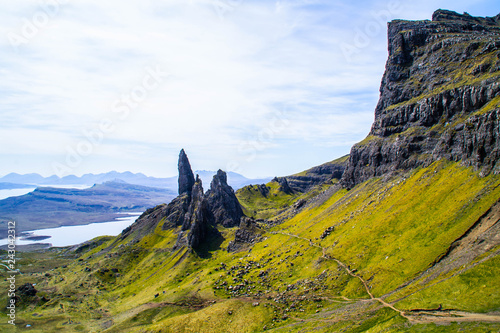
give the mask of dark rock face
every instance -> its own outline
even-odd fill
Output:
[[[241,217],[244,216],[242,209],[238,201],[232,188],[227,183],[227,176],[225,172],[221,170],[218,170],[211,183],[210,188],[206,195],[210,217],[214,224],[219,224],[225,227],[233,227],[239,225]]]
[[[182,194],[177,197],[169,203],[163,213],[166,218],[166,220],[162,227],[164,231],[165,230],[179,226],[183,225],[185,220],[185,215],[187,214],[191,201],[191,197],[187,194]]]
[[[465,23],[482,25],[491,26],[496,26],[500,21],[500,14],[494,17],[488,17],[484,18],[480,17],[473,17],[467,13],[459,14],[453,11],[445,10],[440,9],[435,12],[432,17],[432,21],[440,22],[447,21],[461,21]]]
[[[269,189],[265,184],[256,185],[258,186],[258,189],[262,196],[267,198],[267,197],[269,194]]]
[[[182,224],[182,229],[183,231],[191,229],[192,225],[196,219],[206,219],[206,200],[204,197],[204,193],[202,183],[202,181],[197,177],[191,193],[191,201],[188,207],[187,211],[184,216],[184,220]]]
[[[380,98],[375,111],[375,119],[369,137],[352,148],[347,168],[341,181],[344,186],[350,188],[372,177],[429,164],[441,158],[461,162],[465,165],[473,166],[484,174],[500,171],[500,137],[499,133],[500,91],[500,14],[492,18],[477,18],[466,14],[462,15],[448,11],[439,10],[433,14],[433,21],[391,21],[388,28],[389,56],[380,89]]]
[[[165,218],[165,221],[161,228],[165,230],[183,225],[186,213],[187,213],[191,202],[191,196],[185,193],[175,198],[168,204],[163,204],[147,210],[130,226],[123,230],[120,236],[122,240],[135,232],[135,239],[139,239],[153,232],[162,219]]]
[[[312,187],[329,182],[335,179],[340,180],[345,170],[347,163],[347,158],[341,158],[341,159],[323,164],[312,168],[306,171],[302,174],[289,176],[286,177],[286,181],[288,186],[292,191],[304,193],[311,189]]]
[[[205,195],[204,193],[201,180],[198,176],[192,189],[190,204],[184,216],[184,221],[182,225],[182,232],[179,236],[176,247],[186,244],[192,248],[198,248],[207,238],[214,238],[221,235],[216,228],[216,225],[222,225],[225,227],[233,227],[239,224],[240,220],[243,215],[242,209],[235,195],[233,190],[227,183],[227,174],[219,169],[212,181],[210,190]],[[189,234],[184,233],[189,230]]]
[[[293,192],[293,191],[289,185],[287,179],[284,177],[276,177],[271,181],[274,181],[278,183],[279,185],[279,191],[283,192],[286,194],[292,194]]]
[[[216,227],[219,223],[225,227],[233,227],[239,225],[243,212],[233,190],[227,183],[227,176],[225,172],[219,170],[213,179],[210,189],[205,195],[201,180],[198,176],[194,179],[190,164],[185,152],[181,150],[179,158],[179,195],[168,204],[164,204],[147,210],[129,227],[123,230],[120,239],[134,235],[134,239],[138,240],[154,231],[160,222],[164,220],[162,227],[163,231],[181,226],[181,230],[174,248],[178,248],[182,246],[188,246],[195,249],[199,247],[206,241],[221,236]]]
[[[258,241],[262,238],[263,231],[260,229],[254,220],[249,218],[243,217],[241,220],[240,227],[236,232],[234,241],[231,241],[228,246],[228,252],[232,252],[240,250],[246,247],[247,245],[252,244]]]
[[[176,247],[185,243],[192,248],[197,248],[210,236],[208,235],[218,233],[209,219],[207,207],[207,200],[204,194],[201,178],[197,177],[191,193],[191,201],[187,211],[184,217],[184,221],[182,225],[182,232],[189,230],[189,234],[181,233],[179,236]],[[183,240],[184,237],[186,241]]]
[[[162,204],[147,210],[130,226],[124,229],[120,235],[120,239],[124,239],[129,236],[133,234],[136,240],[141,238],[153,232],[156,227],[161,220],[166,216],[166,212],[168,208],[168,205]]]
[[[244,214],[232,188],[228,185],[226,172],[220,170],[214,175],[209,191],[204,193],[202,182],[197,174],[196,181],[193,176],[191,188],[187,189],[193,174],[188,158],[182,149],[179,158],[179,195],[168,204],[164,204],[147,210],[129,227],[122,231],[120,240],[133,235],[135,242],[147,235],[153,233],[158,224],[163,221],[162,229],[166,230],[181,227],[174,249],[184,246],[188,246],[196,250],[205,243],[221,237],[216,225],[221,225],[225,227],[231,227],[238,226]]]
[[[195,181],[194,175],[191,168],[190,163],[183,148],[180,152],[178,163],[178,167],[179,175],[178,182],[179,188],[178,186],[179,195],[186,193],[190,194]]]

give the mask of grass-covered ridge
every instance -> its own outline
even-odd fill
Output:
[[[280,190],[280,186],[277,181],[272,181],[266,184],[258,185],[252,185],[239,189],[236,194],[246,216],[258,219],[277,219],[287,215],[287,213],[296,203],[300,204],[300,201],[304,202],[320,193],[331,186],[336,183],[336,179],[330,182],[313,187],[309,192],[305,193],[298,192],[286,193]]]
[[[19,283],[35,283],[39,294],[19,311],[19,323],[32,325],[31,332],[217,332],[307,332],[312,330],[320,332],[419,331],[454,332],[458,327],[473,331],[500,330],[500,320],[467,322],[434,327],[431,320],[409,310],[442,308],[489,316],[500,308],[500,297],[496,287],[499,270],[497,248],[472,258],[458,268],[431,276],[424,273],[447,254],[451,244],[465,234],[500,198],[500,176],[480,177],[471,169],[455,163],[441,161],[402,176],[387,180],[376,178],[359,185],[349,191],[332,186],[313,191],[307,205],[296,215],[279,225],[265,230],[263,239],[245,252],[229,253],[225,250],[236,229],[219,228],[225,240],[208,248],[203,258],[185,248],[172,251],[179,230],[162,230],[160,223],[153,232],[136,243],[127,244],[125,240],[103,238],[74,259],[75,253],[66,251],[31,255],[20,260],[20,270],[32,273],[19,276]],[[22,265],[38,259],[37,267]],[[0,288],[5,288],[6,281],[1,281]],[[7,328],[0,323],[0,330]]]
[[[303,205],[309,200],[330,187],[338,183],[338,174],[342,174],[339,170],[343,171],[349,159],[349,154],[334,160],[293,175],[285,177],[290,187],[290,191],[284,191],[279,182],[275,179],[265,184],[247,186],[237,190],[236,195],[246,216],[258,219],[282,220],[290,217],[290,210]],[[305,183],[314,184],[309,186],[304,187]]]
[[[246,216],[257,218],[269,218],[277,215],[288,207],[297,199],[299,194],[289,194],[285,193],[279,189],[280,185],[275,181],[268,182],[270,183],[259,185],[250,185],[237,190],[236,195],[241,205]]]

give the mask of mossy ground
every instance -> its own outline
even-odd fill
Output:
[[[268,219],[273,220],[286,218],[288,212],[293,204],[301,200],[306,200],[314,197],[338,181],[332,180],[330,183],[316,186],[306,193],[296,192],[290,193],[286,193],[280,190],[280,186],[277,181],[272,181],[266,184],[265,185],[268,191],[268,193],[264,196],[259,188],[262,185],[251,185],[240,189],[235,193],[243,209],[245,215],[257,219]]]
[[[34,282],[40,294],[18,310],[18,332],[29,323],[33,332],[335,332],[454,332],[459,330],[484,332],[500,330],[500,323],[473,322],[442,325],[410,322],[399,313],[377,301],[376,297],[387,298],[399,311],[434,308],[441,304],[445,307],[464,311],[488,313],[500,310],[499,286],[500,264],[493,250],[446,277],[424,282],[417,281],[404,285],[427,269],[495,203],[500,199],[500,176],[480,177],[472,170],[454,163],[442,161],[389,180],[372,179],[348,191],[329,186],[314,189],[310,199],[326,190],[332,192],[326,200],[313,201],[293,217],[276,226],[265,229],[263,240],[243,252],[229,253],[225,250],[236,229],[220,229],[224,240],[207,247],[201,254],[182,248],[173,252],[178,230],[162,230],[160,223],[153,233],[133,244],[126,244],[130,240],[105,239],[104,243],[73,258],[74,253],[61,250],[27,254],[20,254],[19,267],[25,274],[19,277],[19,283]],[[270,197],[277,207],[294,203],[299,197],[287,197],[278,193],[276,197]],[[5,320],[0,326],[2,332],[10,329]],[[0,281],[0,288],[6,289],[7,281]],[[366,283],[374,299],[369,295],[362,281]],[[0,301],[5,304],[6,297],[4,292]]]
[[[250,185],[238,190],[236,194],[245,214],[246,215],[254,218],[263,219],[272,218],[285,210],[298,198],[299,194],[288,194],[279,190],[279,185],[275,180],[265,184],[268,191],[268,194],[263,194],[259,189],[260,185]]]

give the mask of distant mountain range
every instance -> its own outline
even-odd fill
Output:
[[[141,173],[119,172],[113,171],[108,173],[98,174],[88,174],[78,177],[73,175],[60,178],[56,176],[43,177],[37,173],[24,175],[12,173],[0,178],[0,190],[30,188],[37,187],[34,191],[21,196],[11,197],[0,201],[0,238],[6,237],[7,225],[8,221],[15,220],[18,231],[22,231],[55,227],[66,225],[75,225],[114,220],[119,213],[143,211],[162,203],[167,203],[177,195],[178,189],[178,177],[162,178],[149,177]],[[228,175],[228,180],[234,190],[252,184],[259,184],[268,182],[271,178],[261,179],[249,179],[239,174],[231,172]],[[216,172],[203,170],[196,172],[208,189]],[[87,185],[89,189],[60,188]]]
[[[20,232],[30,230],[75,225],[82,225],[97,222],[111,221],[128,212],[141,212],[149,208],[163,203],[167,203],[175,197],[177,191],[124,183],[122,180],[95,185],[87,189],[39,187],[26,195],[10,197],[0,201],[0,238],[7,237],[7,221],[16,221],[16,230]]]
[[[131,184],[167,189],[177,191],[177,176],[166,178],[161,178],[149,177],[141,173],[124,172],[110,171],[112,172],[97,174],[85,174],[80,177],[73,175],[66,176],[61,178],[55,175],[48,177],[44,177],[36,173],[26,174],[11,173],[0,178],[0,189],[8,189],[23,188],[27,185],[35,186],[58,185],[89,185],[100,184],[111,181],[122,181]],[[252,179],[247,178],[240,174],[232,172],[228,172],[228,184],[236,190],[247,185],[266,183],[272,178]],[[208,187],[216,171],[209,171],[202,170],[194,172],[199,175],[206,187]]]

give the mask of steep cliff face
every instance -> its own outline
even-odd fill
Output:
[[[315,186],[334,180],[340,180],[345,170],[348,158],[345,156],[338,159],[331,161],[294,175],[288,176],[284,178],[287,184],[284,187],[285,191],[288,187],[291,191],[298,192],[306,192]]]
[[[195,180],[187,155],[184,150],[181,150],[178,163],[179,177],[179,195],[168,204],[164,204],[148,210],[141,215],[134,224],[124,230],[121,235],[121,239],[131,236],[136,240],[140,240],[145,236],[154,232],[155,228],[160,225],[162,230],[180,229],[174,248],[186,246],[196,249],[206,241],[221,236],[216,226],[232,227],[240,225],[240,220],[244,215],[238,200],[235,195],[233,189],[227,183],[227,174],[220,169],[212,180],[210,190],[204,193],[202,182],[198,175]]]
[[[441,158],[445,158],[475,167],[485,174],[500,171],[500,134],[500,15],[490,18],[480,18],[448,11],[439,10],[434,13],[432,21],[391,21],[388,26],[389,56],[380,89],[380,98],[375,111],[375,119],[369,136],[352,148],[348,165],[341,181],[344,186],[351,187],[373,177],[399,170],[406,170],[430,163]]]
[[[180,196],[185,193],[190,194],[193,186],[195,182],[194,175],[192,170],[188,158],[183,148],[180,152],[178,163],[178,169],[179,173],[178,182],[178,190]]]
[[[197,176],[191,192],[191,198],[189,206],[184,216],[181,232],[180,231],[175,248],[185,245],[187,245],[192,248],[198,248],[209,236],[218,234],[218,233],[209,217],[209,213],[207,205],[207,198],[205,197],[201,179]]]
[[[222,225],[225,227],[232,227],[240,225],[240,220],[244,215],[241,206],[236,197],[234,191],[227,183],[227,176],[225,172],[221,170],[218,170],[217,174],[214,176],[210,186],[210,190],[206,194],[210,217],[213,221],[214,224]]]

